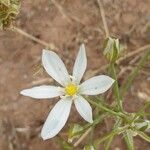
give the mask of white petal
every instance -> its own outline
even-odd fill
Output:
[[[74,65],[73,72],[73,76],[75,79],[77,84],[79,84],[79,83],[81,80],[86,69],[87,64],[87,60],[86,56],[85,47],[83,43],[80,47],[76,60]]]
[[[63,62],[56,53],[52,52],[53,51],[43,50],[42,58],[42,62],[45,69],[49,75],[59,83],[64,86],[70,81],[70,78],[66,68]]]
[[[110,76],[102,75],[98,75],[100,76],[96,76],[91,78],[84,82],[80,85],[80,92],[81,94],[90,95],[97,95],[103,93],[109,89],[111,87],[115,80],[109,77]]]
[[[79,96],[74,100],[76,108],[79,113],[84,119],[90,123],[93,123],[92,114],[92,109],[90,105],[82,96]]]
[[[63,95],[63,93],[62,88],[54,86],[50,86],[45,85],[41,86],[35,87],[28,89],[23,90],[19,93],[25,96],[28,96],[33,98],[42,99],[47,98],[51,98]]]
[[[69,99],[63,99],[57,102],[56,104],[51,111],[47,118],[46,122],[45,122],[41,132],[41,135],[44,140],[51,138],[58,134],[59,132],[64,126],[69,116],[70,111],[72,102],[72,100],[68,98]]]

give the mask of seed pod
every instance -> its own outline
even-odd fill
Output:
[[[11,27],[12,24],[19,12],[20,8],[20,0],[0,0],[0,28],[1,30],[6,29],[10,27]]]
[[[115,39],[110,37],[109,38],[108,37],[104,43],[104,52],[103,53],[108,60],[109,62],[114,63],[115,63],[118,58],[119,58],[121,51],[120,44],[119,43],[119,39]]]

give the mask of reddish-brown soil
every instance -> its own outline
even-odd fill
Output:
[[[48,76],[45,72],[41,72],[35,75],[41,63],[41,57],[42,49],[46,47],[31,40],[16,32],[10,31],[0,31],[0,113],[0,150],[61,150],[57,142],[57,137],[46,141],[42,140],[40,136],[40,130],[51,108],[56,102],[58,100],[41,100],[37,101],[30,98],[21,96],[19,93],[22,89],[40,84],[52,83],[52,80],[47,80]],[[21,11],[17,19],[16,26],[42,40],[46,41],[57,48],[57,53],[61,56],[70,72],[79,47],[80,43],[84,42],[86,45],[88,60],[88,67],[84,78],[87,78],[97,70],[107,63],[102,54],[102,46],[105,36],[105,34],[99,9],[97,2],[97,0],[56,0],[63,7],[63,15],[58,9],[50,0],[26,0],[22,2]],[[150,14],[150,0],[104,0],[104,7],[108,24],[109,30],[112,36],[120,38],[122,43],[126,48],[126,53],[130,52],[150,43],[150,24],[149,20]],[[137,111],[143,104],[146,100],[150,100],[150,76],[149,63],[136,79],[125,99],[124,108],[129,112]],[[74,108],[65,128],[61,131],[60,136],[64,138],[68,125],[73,122],[78,123],[85,124]],[[149,150],[150,144],[144,141],[137,136],[134,140],[136,150]],[[126,150],[125,144],[122,137],[114,140],[111,147],[112,150]],[[130,59],[122,63],[120,69],[128,67],[134,67],[139,57],[135,56],[131,59],[137,58],[132,63]],[[106,127],[107,121],[102,125],[98,125],[96,132],[96,136],[101,136],[107,131]],[[131,70],[129,68],[120,78],[120,85]],[[83,149],[83,144],[81,143],[77,150]],[[99,72],[101,75],[103,72]]]

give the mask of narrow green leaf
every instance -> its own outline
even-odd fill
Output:
[[[84,128],[80,131],[75,132],[74,135],[75,136],[76,135],[80,135],[84,133],[87,129],[93,126],[94,126],[102,121],[108,114],[103,114],[99,116],[96,116],[96,120],[95,118],[92,124],[86,124],[86,125],[82,127]]]
[[[134,150],[134,144],[132,132],[131,130],[127,130],[124,134],[124,137],[128,150]]]
[[[122,104],[122,98],[119,88],[117,76],[115,65],[113,63],[111,64],[110,65],[111,74],[112,78],[116,81],[115,82],[113,86],[113,88],[115,96],[117,102],[117,106],[120,111],[124,110],[123,109]]]
[[[73,145],[63,140],[62,137],[61,139],[59,136],[57,141],[59,145],[62,150],[74,150]]]
[[[83,127],[78,124],[75,124],[71,125],[71,126],[69,130],[68,137],[68,142],[72,142],[72,141],[80,136],[80,135],[81,134],[75,135],[76,132],[79,132],[83,130]]]
[[[135,132],[142,138],[148,142],[150,142],[150,136],[149,136],[143,132],[141,131],[136,130]]]
[[[122,94],[123,96],[126,92],[131,86],[135,78],[139,73],[142,68],[149,59],[150,54],[150,50],[149,50],[145,53],[144,54],[140,60],[139,63],[132,71],[124,82],[122,89]]]
[[[118,127],[118,128],[113,130],[109,133],[104,136],[105,137],[99,138],[98,139],[94,141],[94,145],[96,146],[100,144],[105,141],[111,137],[122,133],[128,129],[130,127],[127,125],[122,127]]]
[[[105,150],[109,150],[114,137],[115,136],[111,136],[106,142],[105,146]],[[114,125],[113,130],[115,130],[119,127],[120,127],[122,123],[122,119],[118,118],[117,119]]]

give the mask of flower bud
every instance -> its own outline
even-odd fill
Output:
[[[69,130],[68,137],[68,142],[70,143],[75,139],[81,136],[81,134],[76,135],[76,133],[81,131],[83,128],[78,124],[75,124],[71,125]]]
[[[150,121],[148,120],[144,120],[143,122],[139,122],[135,123],[135,126],[140,130],[150,132]]]
[[[9,28],[12,24],[12,23],[15,19],[19,12],[20,8],[20,0],[0,0],[0,29],[4,29]]]
[[[121,51],[120,44],[119,43],[119,39],[117,39],[109,37],[110,38],[107,38],[104,44],[104,53],[103,53],[109,61],[109,62],[114,63],[115,63],[118,58],[119,58]]]
[[[93,146],[94,145],[86,145],[84,148],[84,150],[95,150]]]

